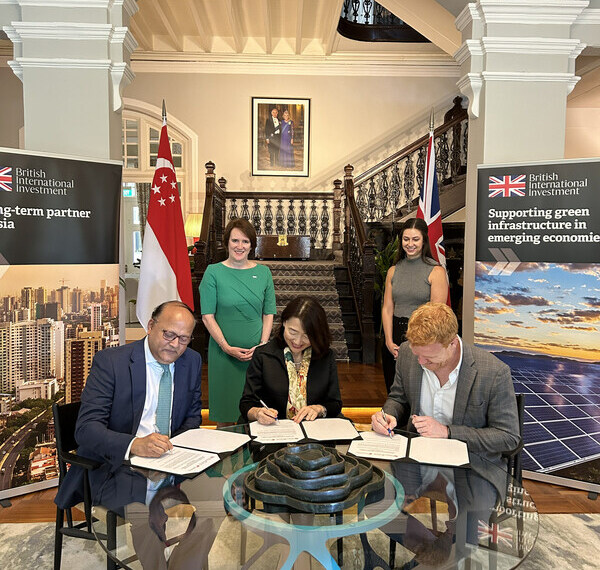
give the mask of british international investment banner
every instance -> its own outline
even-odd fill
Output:
[[[533,478],[553,480],[560,476],[565,483],[582,488],[600,490],[600,161],[596,159],[486,166],[478,167],[477,230],[475,299],[475,342],[493,353],[510,366],[516,393],[525,393],[525,402],[523,467]]]
[[[53,401],[74,402],[79,400],[94,354],[103,348],[119,344],[118,315],[119,280],[119,213],[122,165],[118,161],[102,162],[48,154],[39,154],[0,148],[0,498],[53,485],[58,474],[51,407]]]

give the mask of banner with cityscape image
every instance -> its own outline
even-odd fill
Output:
[[[600,162],[596,160],[572,160],[533,164],[480,166],[478,170],[477,239],[475,295],[475,343],[493,353],[510,366],[516,393],[525,393],[523,468],[528,471],[577,481],[590,489],[600,489],[600,196]]]
[[[58,474],[51,405],[55,402],[78,402],[94,355],[98,350],[119,344],[118,315],[119,282],[118,247],[119,214],[122,166],[120,162],[83,160],[72,157],[33,153],[0,148],[0,498],[52,485]]]

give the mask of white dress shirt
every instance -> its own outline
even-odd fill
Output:
[[[442,387],[438,378],[435,373],[423,367],[423,372],[421,388],[420,407],[417,415],[422,415],[432,417],[440,423],[447,426],[451,425],[456,394],[457,381],[463,357],[463,347],[461,337],[457,337],[459,341],[460,356],[457,366],[450,372],[448,381]]]
[[[148,340],[147,336],[144,341],[144,347],[146,367],[146,390],[144,406],[140,422],[135,437],[140,438],[156,432],[156,412],[160,380],[163,372],[162,368],[149,349]],[[171,404],[170,408],[172,411],[172,406],[175,364],[171,363],[169,367],[173,381],[171,389]],[[132,440],[126,452],[125,459],[129,459]]]

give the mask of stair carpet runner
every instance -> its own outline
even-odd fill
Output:
[[[348,361],[348,355],[339,297],[337,292],[333,261],[257,261],[270,268],[273,278],[276,296],[277,312],[274,321],[273,331],[277,330],[279,326],[281,313],[289,302],[296,297],[302,295],[309,295],[316,298],[325,310],[333,341],[331,347],[338,361]]]

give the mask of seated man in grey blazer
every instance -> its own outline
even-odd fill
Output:
[[[426,303],[415,310],[409,320],[405,343],[400,346],[393,385],[382,410],[372,416],[372,429],[386,435],[397,426],[407,426],[424,437],[453,438],[466,442],[469,450],[495,463],[501,464],[501,453],[515,448],[520,441],[517,405],[509,367],[488,352],[463,342],[458,335],[458,323],[452,310],[444,303]]]

